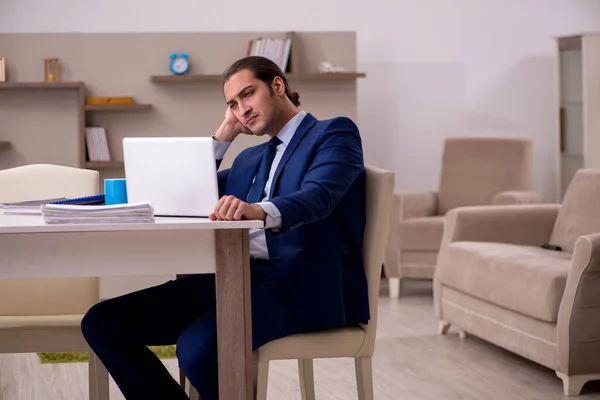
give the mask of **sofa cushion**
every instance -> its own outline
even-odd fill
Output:
[[[452,242],[440,258],[440,264],[437,269],[437,278],[443,284],[491,303],[540,320],[556,323],[560,304],[568,275],[571,259],[571,254],[536,247],[492,242],[465,242]]]
[[[430,250],[437,251],[440,246],[442,238],[444,225],[444,216],[432,216],[428,217],[411,218],[400,222],[400,248],[403,250]]]

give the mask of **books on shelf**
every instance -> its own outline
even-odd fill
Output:
[[[155,221],[154,216],[154,208],[150,202],[138,202],[136,203],[130,203],[110,205],[84,205],[62,204],[45,204],[41,206],[41,211],[45,224],[93,224],[130,223],[152,223]]]
[[[260,37],[250,41],[248,49],[248,56],[263,56],[275,62],[284,73],[286,71],[289,60],[292,41],[291,38],[282,39],[278,38]]]
[[[104,127],[86,127],[85,137],[88,156],[89,161],[102,162],[106,162],[111,161],[107,140],[106,132]]]

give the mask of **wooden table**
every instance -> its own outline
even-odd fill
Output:
[[[118,276],[131,275],[216,273],[216,291],[220,397],[229,400],[253,399],[250,281],[248,229],[263,227],[263,221],[214,221],[198,218],[156,218],[156,223],[132,224],[77,224],[49,225],[44,223],[41,215],[5,215],[0,212],[0,279]]]

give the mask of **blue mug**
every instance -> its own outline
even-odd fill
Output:
[[[127,196],[126,181],[123,177],[118,179],[105,179],[104,183],[105,205],[119,204],[123,204],[127,203]]]

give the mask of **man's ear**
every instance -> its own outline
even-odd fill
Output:
[[[275,93],[279,95],[284,95],[285,93],[285,85],[281,77],[277,76],[273,79],[273,80],[271,85]]]

